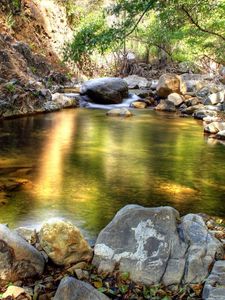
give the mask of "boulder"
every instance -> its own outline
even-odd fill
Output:
[[[208,81],[209,78],[205,75],[197,74],[192,74],[186,73],[181,75],[180,76],[180,91],[182,94],[193,93],[193,92],[195,93],[203,88],[208,85],[209,82]]]
[[[177,111],[176,110],[174,103],[168,100],[161,100],[159,104],[155,107],[155,110],[164,111],[173,112]]]
[[[102,293],[101,293],[94,288],[89,284],[71,277],[66,277],[62,279],[54,297],[53,300],[109,300],[109,298]]]
[[[174,103],[175,107],[179,107],[184,101],[183,95],[182,97],[180,94],[176,93],[172,93],[168,96],[167,100],[168,99],[169,101]]]
[[[201,104],[196,104],[198,105],[190,106],[182,110],[181,112],[188,115],[191,115],[196,111],[203,108],[204,106]]]
[[[215,105],[219,103],[224,102],[225,96],[225,92],[223,91],[219,91],[221,92],[211,94],[211,95],[207,97],[204,103],[204,105]]]
[[[141,109],[143,109],[147,107],[147,103],[143,101],[135,101],[133,102],[132,102],[130,106],[134,108]]]
[[[176,92],[174,93],[179,93],[180,91],[180,80],[178,75],[172,74],[167,73],[167,74],[162,75],[159,79],[159,81],[156,89],[157,93],[160,97],[165,98],[170,94]]]
[[[130,89],[134,89],[141,88],[139,89],[146,88],[147,88],[151,86],[151,82],[149,82],[146,78],[138,76],[139,75],[131,75],[122,79],[128,84],[128,88]]]
[[[221,120],[221,118],[219,117],[212,117],[208,116],[204,118],[203,117],[204,125],[209,124],[213,122],[220,122]]]
[[[92,257],[92,251],[86,240],[82,236],[79,229],[71,223],[67,221],[55,219],[52,219],[42,225],[39,234],[40,244],[43,249],[51,260],[58,265],[67,265],[78,262],[83,261],[90,261]]]
[[[221,130],[223,131],[219,131],[216,135],[215,137],[220,140],[225,140],[225,130]]]
[[[43,256],[32,246],[28,243],[21,237],[15,232],[10,230],[6,225],[0,225],[0,280],[6,281],[15,281],[40,275],[43,273],[45,264]]]
[[[201,119],[201,120],[206,117],[208,116],[213,117],[217,117],[217,112],[215,111],[208,110],[205,108],[201,108],[203,109],[199,109],[195,111],[194,110],[193,117],[196,119]]]
[[[116,104],[121,103],[123,99],[128,97],[128,87],[127,82],[120,78],[98,78],[100,79],[96,79],[90,80],[84,83],[81,88],[81,95],[86,95],[94,102],[100,104]]]
[[[114,218],[100,233],[95,244],[93,264],[97,266],[99,271],[112,272],[116,267],[122,272],[129,272],[130,278],[136,282],[140,282],[148,285],[155,284],[174,285],[194,283],[198,283],[202,281],[207,277],[209,268],[214,261],[216,255],[223,255],[223,247],[221,243],[210,234],[202,218],[198,215],[191,214],[186,216],[180,221],[179,213],[171,207],[145,208],[137,205],[128,205],[121,209]]]
[[[202,103],[200,99],[196,97],[193,97],[185,101],[185,103],[188,107],[197,105]]]
[[[209,124],[204,126],[204,130],[205,132],[215,134],[219,132],[220,131],[221,131],[225,130],[225,122],[213,122]]]
[[[77,100],[74,98],[72,98],[60,93],[54,93],[52,96],[52,100],[53,102],[58,104],[64,108],[68,108],[77,107],[78,105]]]
[[[107,111],[106,115],[108,116],[117,117],[131,117],[133,115],[128,109],[124,108],[118,108],[116,109],[112,109],[108,111]]]
[[[215,263],[211,272],[205,283],[202,295],[202,299],[213,300],[224,300],[225,298],[225,261],[220,260],[220,261],[215,262]]]

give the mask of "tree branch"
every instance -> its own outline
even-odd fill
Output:
[[[126,34],[125,34],[124,38],[128,37],[130,35],[134,32],[138,25],[141,21],[146,13],[150,10],[151,6],[154,2],[155,2],[157,1],[154,0],[150,1],[143,12],[134,26],[131,30],[131,31]]]
[[[201,31],[209,34],[214,35],[220,38],[224,41],[225,41],[225,37],[220,34],[206,29],[201,27],[197,21],[195,20],[194,19],[188,11],[184,6],[183,4],[181,7],[181,9],[187,16],[193,25],[194,25]]]

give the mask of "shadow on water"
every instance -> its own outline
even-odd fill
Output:
[[[202,212],[214,215],[225,216],[224,198],[225,194],[225,188],[223,182],[225,171],[222,167],[224,159],[225,147],[219,144],[209,145],[204,138],[200,123],[192,119],[182,119],[172,114],[165,114],[147,110],[135,111],[135,117],[127,119],[122,119],[106,117],[104,110],[67,110],[63,112],[1,122],[0,127],[0,182],[21,178],[29,180],[29,184],[24,186],[20,191],[10,193],[12,197],[5,205],[0,207],[0,223],[8,223],[13,226],[32,225],[36,226],[49,217],[67,217],[84,230],[89,237],[94,237],[111,219],[119,208],[127,204],[132,203],[148,206],[171,205],[178,209],[182,214],[190,212]]]

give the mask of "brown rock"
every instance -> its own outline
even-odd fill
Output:
[[[174,92],[176,93],[180,93],[180,80],[178,76],[174,74],[168,74],[170,73],[166,74],[165,74],[160,77],[157,87],[157,93],[160,97],[165,98],[170,94]]]
[[[90,261],[92,257],[92,250],[86,241],[81,234],[79,229],[71,223],[67,221],[53,219],[45,223],[42,227],[39,234],[40,244],[49,257],[55,264],[60,265],[67,265],[78,262],[83,261]]]

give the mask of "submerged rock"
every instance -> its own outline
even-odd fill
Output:
[[[60,265],[67,265],[78,262],[83,261],[90,261],[92,257],[92,251],[86,240],[82,236],[79,229],[71,223],[67,221],[53,219],[43,224],[39,233],[39,237],[41,246],[48,256],[55,264]]]
[[[101,293],[94,288],[89,284],[76,279],[71,277],[66,277],[61,280],[61,281],[54,298],[52,299],[55,300],[109,300],[109,298],[102,293]]]
[[[93,263],[98,266],[99,271],[112,271],[117,267],[122,272],[129,272],[132,280],[149,285],[162,283],[167,286],[172,285],[191,283],[198,283],[202,281],[207,277],[209,268],[214,261],[216,255],[223,255],[223,248],[221,243],[210,234],[202,218],[198,215],[190,214],[184,217],[180,224],[178,211],[170,207],[146,208],[136,205],[128,205],[119,211],[111,222],[100,233],[95,244]]]
[[[43,273],[45,264],[43,256],[32,246],[24,240],[24,239],[4,225],[0,225],[0,280],[6,281],[14,281],[26,278],[28,278],[40,275]]]
[[[131,117],[133,115],[128,109],[124,108],[119,108],[117,109],[112,109],[107,112],[106,115],[116,117]]]
[[[90,80],[84,83],[81,88],[81,93],[82,95],[86,95],[94,102],[100,104],[116,104],[121,103],[123,99],[128,97],[128,87],[127,82],[120,78],[98,78],[100,79],[96,79]]]
[[[157,90],[157,94],[161,97],[166,98],[169,94],[174,93],[172,92],[179,93],[180,91],[180,81],[179,76],[178,76],[174,74],[163,74],[159,79],[159,81],[156,90]]]

